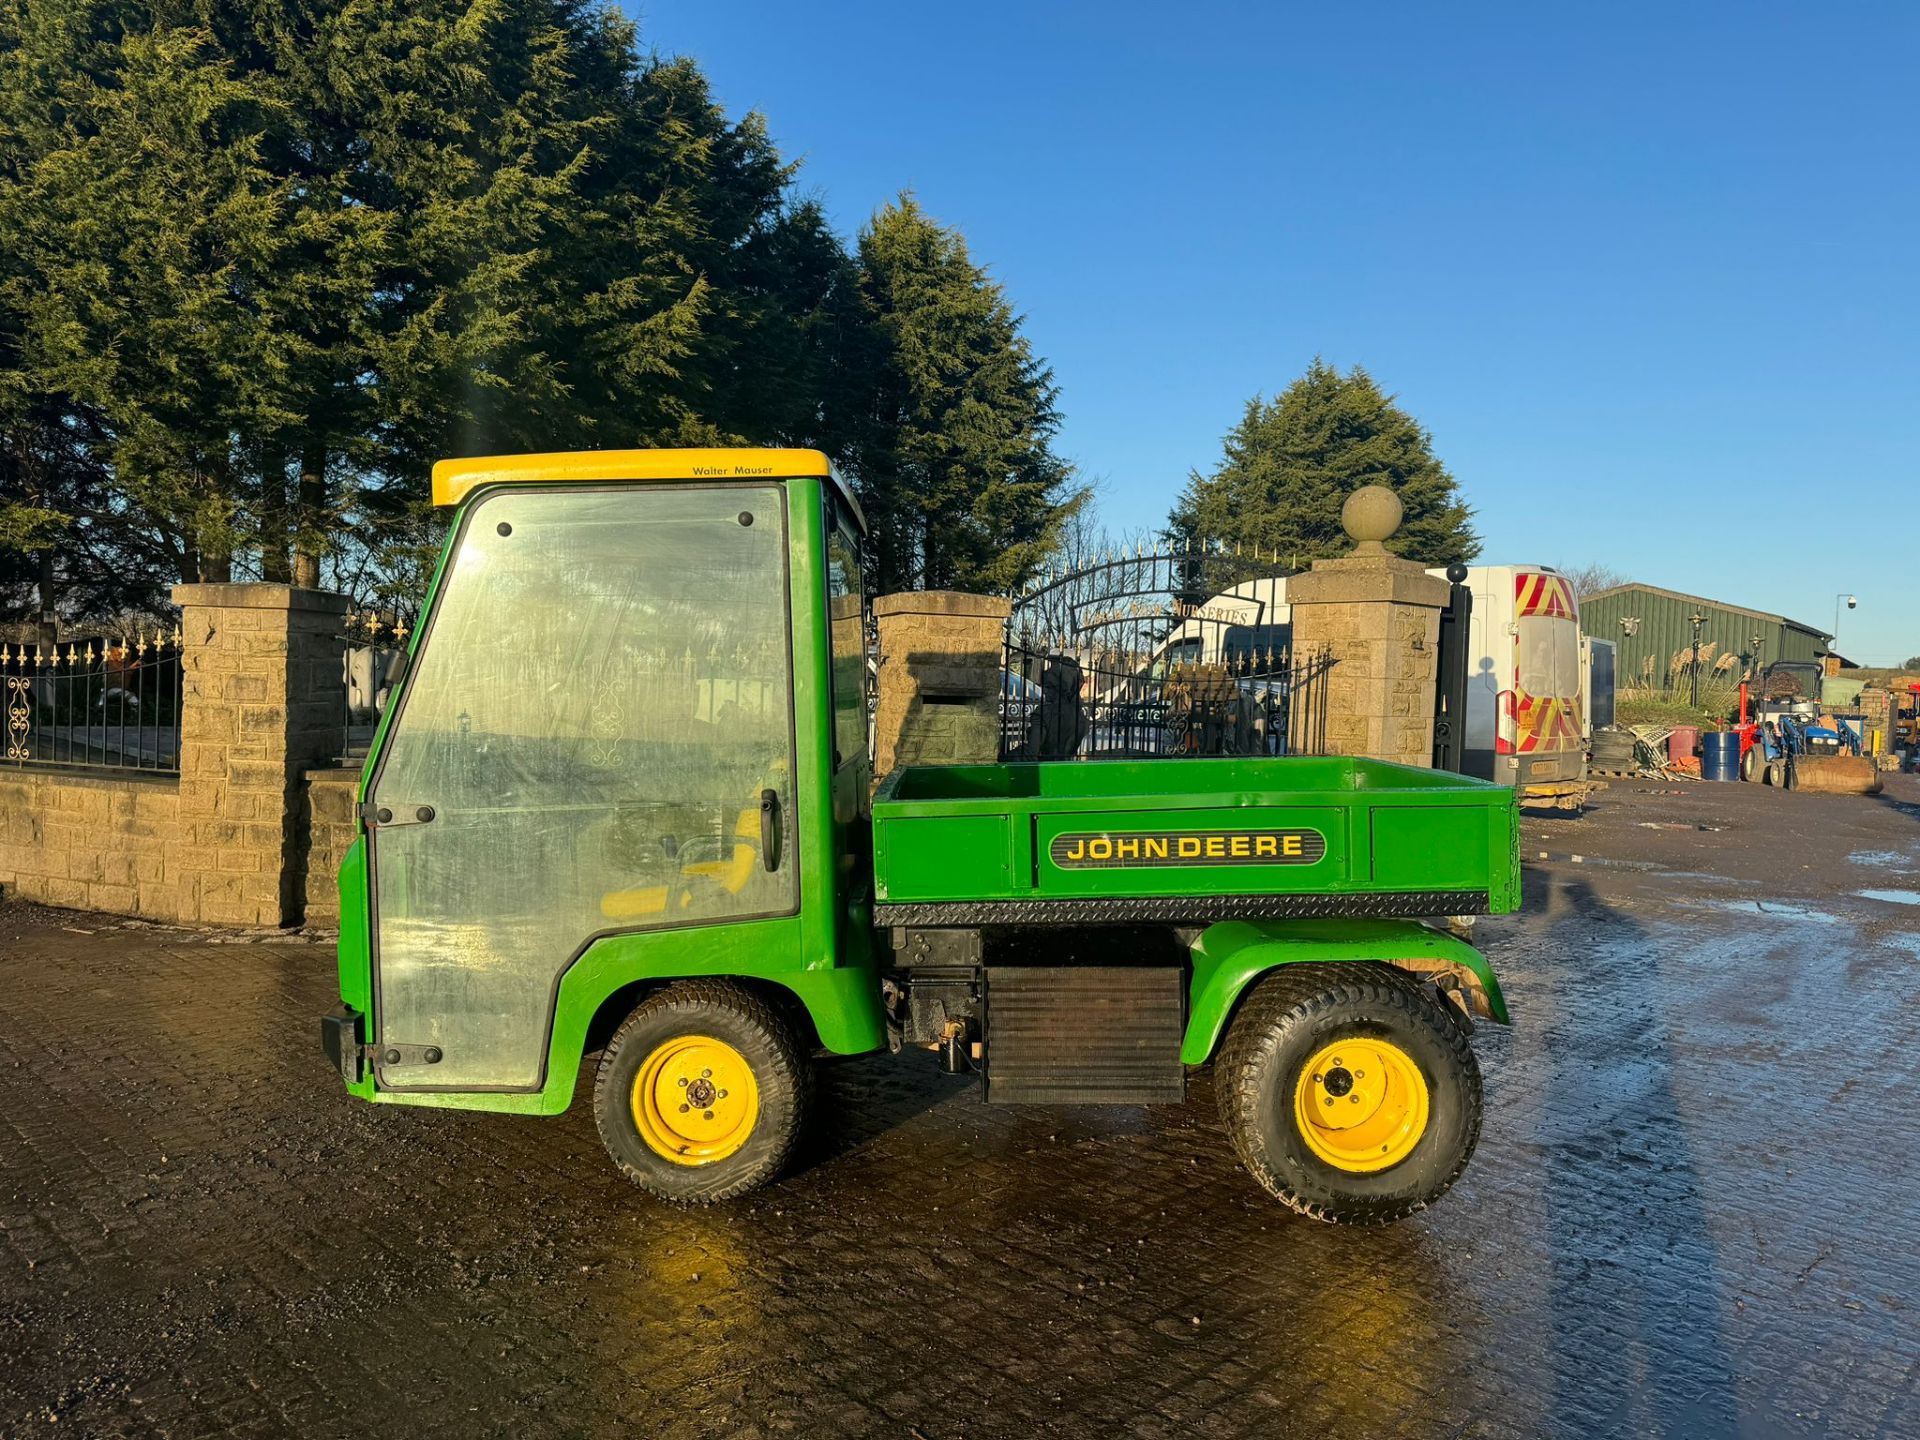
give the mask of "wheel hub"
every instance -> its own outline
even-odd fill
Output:
[[[1387,1039],[1353,1037],[1323,1047],[1306,1061],[1296,1085],[1295,1118],[1299,1132],[1314,1155],[1337,1169],[1359,1174],[1388,1169],[1409,1156],[1424,1134],[1430,1114],[1429,1086],[1415,1059],[1405,1050]]]
[[[710,1036],[684,1035],[662,1042],[645,1058],[636,1074],[629,1103],[637,1132],[652,1151],[675,1163],[693,1166],[713,1163],[737,1152],[749,1140],[758,1116],[758,1087],[750,1065],[734,1047]]]

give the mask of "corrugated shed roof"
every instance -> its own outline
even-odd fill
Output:
[[[1753,608],[1636,582],[1629,583],[1595,591],[1581,598],[1581,604],[1628,592],[1645,592],[1660,595],[1672,599],[1716,608],[1786,625],[1825,639],[1832,639],[1830,633],[1819,628],[1776,613],[1759,611]]]

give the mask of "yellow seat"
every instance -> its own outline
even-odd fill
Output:
[[[695,878],[713,883],[727,894],[740,894],[750,879],[758,857],[759,813],[757,806],[742,809],[735,827],[736,840],[730,858],[692,862],[681,867],[682,880]],[[669,908],[669,886],[636,887],[603,895],[600,907],[603,917],[618,921],[640,920],[665,914]],[[683,882],[678,894],[677,909],[685,910],[693,904],[694,890]]]

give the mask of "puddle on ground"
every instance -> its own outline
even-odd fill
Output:
[[[1839,924],[1839,917],[1808,905],[1788,901],[1770,900],[1728,900],[1698,899],[1677,902],[1684,908],[1707,908],[1729,913],[1746,915],[1761,914],[1773,918],[1797,919],[1825,925]]]
[[[1849,853],[1849,863],[1905,870],[1920,868],[1920,858],[1904,852],[1887,850],[1868,850]]]
[[[1920,891],[1904,889],[1864,889],[1852,893],[1861,897],[1895,904],[1920,906]]]
[[[1675,870],[1660,862],[1594,856],[1574,853],[1556,855],[1546,851],[1538,851],[1536,860],[1523,859],[1523,865],[1531,866],[1537,863],[1569,863],[1593,868],[1631,871],[1660,874],[1674,880],[1686,880],[1709,884],[1745,884],[1738,878],[1709,873]]]

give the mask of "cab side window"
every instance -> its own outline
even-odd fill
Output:
[[[557,976],[596,934],[790,915],[798,908],[784,492],[778,487],[627,486],[598,491],[506,491],[477,501],[467,517],[375,781],[373,800],[392,819],[372,829],[371,855],[379,897],[376,952],[382,1034],[444,1049],[442,1064],[382,1072],[383,1084],[521,1088],[537,1084]]]
[[[835,760],[836,768],[866,754],[867,747],[868,681],[863,581],[856,552],[848,537],[836,527],[829,532],[827,559]]]

